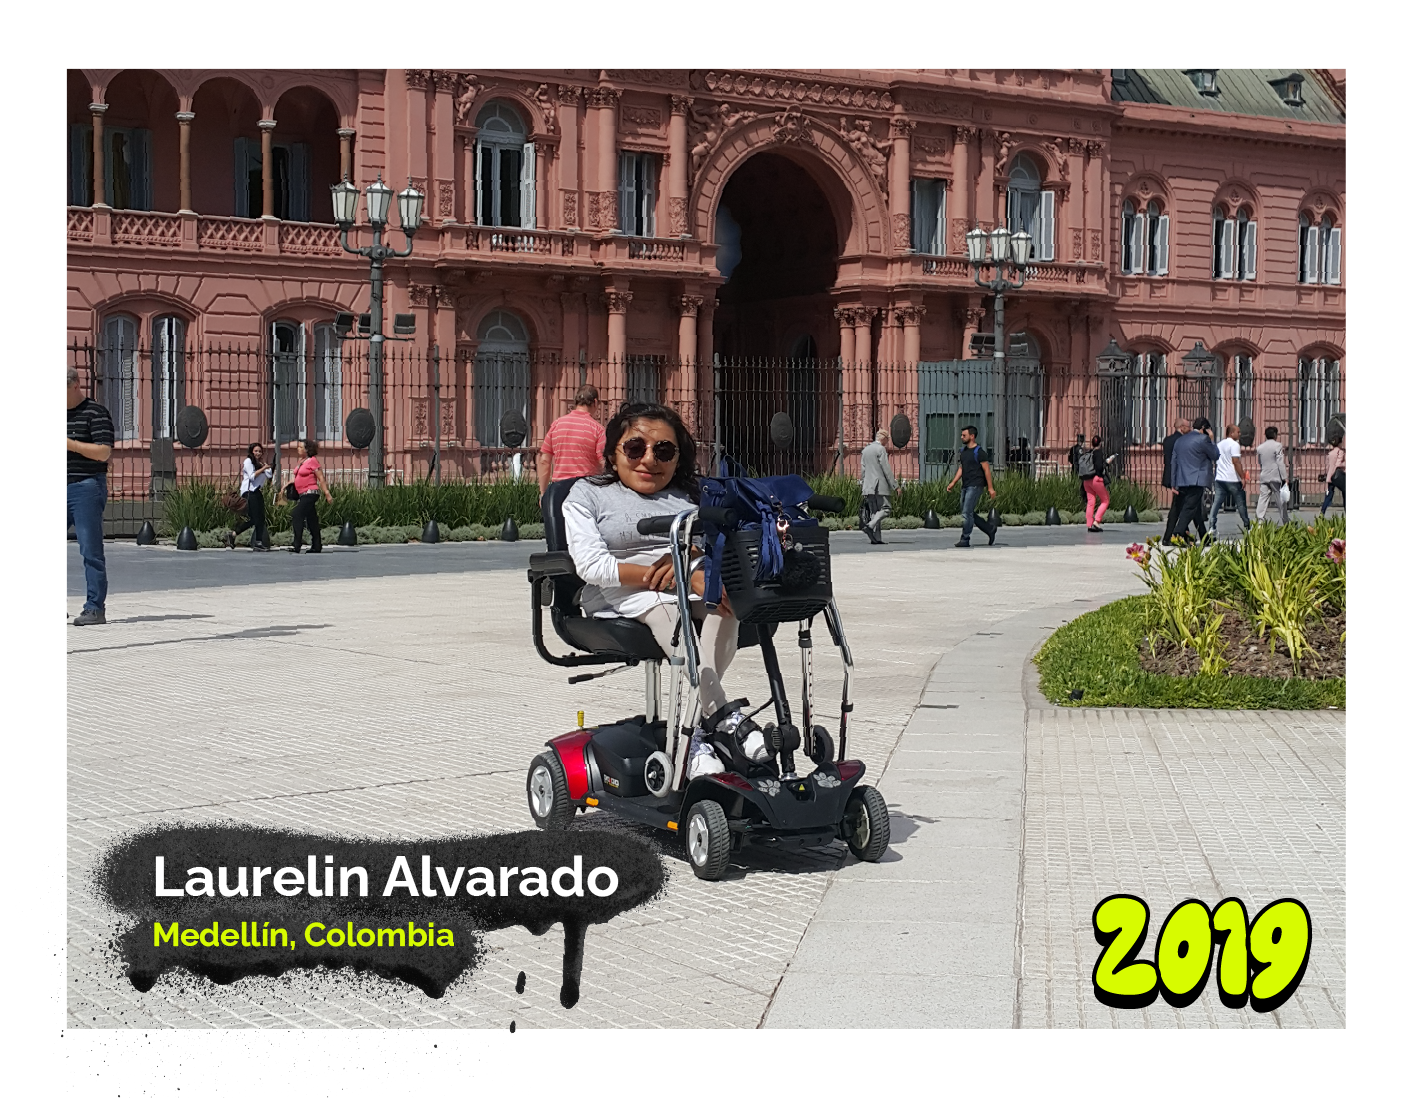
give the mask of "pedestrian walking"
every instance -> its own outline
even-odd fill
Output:
[[[1324,477],[1327,484],[1327,490],[1321,506],[1322,517],[1332,504],[1335,490],[1339,490],[1341,498],[1341,506],[1347,510],[1347,498],[1345,488],[1346,480],[1345,461],[1346,457],[1345,448],[1347,436],[1342,436],[1339,442],[1332,445],[1327,457],[1326,471]]]
[[[67,372],[67,524],[74,527],[85,573],[86,599],[81,611],[72,621],[75,626],[104,624],[108,584],[103,539],[103,518],[107,494],[106,473],[114,442],[114,430],[111,416],[106,408],[83,394],[76,367],[69,366]]]
[[[1172,482],[1172,453],[1176,440],[1191,429],[1191,422],[1185,418],[1181,418],[1176,422],[1175,430],[1163,439],[1163,466],[1161,485],[1172,492],[1169,511],[1163,539],[1163,544],[1169,544],[1174,533],[1173,524],[1177,516],[1177,494]]]
[[[263,486],[270,480],[271,468],[263,460],[264,451],[261,444],[253,443],[248,447],[247,456],[243,463],[240,493],[246,502],[245,513],[234,529],[228,532],[226,538],[227,548],[235,548],[235,538],[247,529],[254,528],[251,540],[251,551],[269,551],[270,541],[264,506]]]
[[[297,554],[302,550],[304,527],[309,526],[311,541],[310,553],[320,553],[322,549],[322,534],[317,513],[317,505],[321,492],[328,504],[333,501],[317,456],[318,447],[314,440],[305,438],[297,443],[297,450],[300,461],[293,474],[291,482],[296,500],[291,516],[293,539],[290,551]]]
[[[1108,464],[1116,459],[1117,455],[1104,456],[1101,435],[1095,434],[1087,445],[1081,449],[1076,466],[1086,498],[1086,524],[1089,532],[1102,532],[1102,519],[1109,506],[1110,498],[1104,477]]]
[[[884,544],[881,535],[881,522],[891,514],[891,494],[897,487],[886,450],[887,431],[878,430],[872,443],[865,446],[861,454],[861,484],[866,520],[860,525],[873,545]]]
[[[950,492],[960,479],[962,486],[961,508],[963,523],[961,539],[955,546],[970,548],[970,537],[974,525],[988,535],[988,545],[994,544],[998,526],[976,517],[976,509],[983,487],[994,502],[996,498],[988,452],[977,444],[977,428],[969,424],[961,429],[962,448],[959,459],[959,467],[945,489]]]
[[[1249,530],[1250,526],[1244,483],[1247,477],[1240,458],[1241,452],[1238,426],[1230,423],[1226,428],[1224,439],[1218,445],[1219,457],[1216,464],[1213,500],[1208,522],[1212,532],[1216,533],[1219,514],[1226,499],[1231,498],[1234,502],[1244,529]]]
[[[1284,525],[1288,520],[1288,493],[1283,491],[1289,478],[1283,448],[1278,440],[1278,428],[1269,425],[1265,430],[1265,440],[1257,447],[1258,471],[1260,486],[1256,511],[1257,521],[1264,521],[1272,497],[1277,501],[1280,525]]]
[[[576,392],[574,409],[551,424],[540,447],[537,469],[540,496],[544,495],[552,479],[561,480],[602,473],[605,468],[605,430],[594,414],[599,404],[599,393],[593,385],[584,385]]]
[[[1204,538],[1207,532],[1202,509],[1202,495],[1211,481],[1213,465],[1221,455],[1210,435],[1210,422],[1204,417],[1199,417],[1192,422],[1192,429],[1176,439],[1173,446],[1171,480],[1177,494],[1169,520],[1169,527],[1174,533],[1164,537],[1162,544],[1172,545],[1174,536],[1187,536],[1189,524],[1196,522],[1197,537]]]
[[[1082,481],[1079,477],[1078,466],[1080,455],[1086,447],[1086,436],[1080,431],[1076,436],[1076,442],[1070,449],[1068,453],[1068,460],[1072,470],[1072,474],[1076,477],[1079,487],[1080,503],[1081,507],[1087,506],[1087,496]]]

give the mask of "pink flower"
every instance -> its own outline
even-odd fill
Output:
[[[1328,559],[1340,564],[1344,564],[1346,559],[1346,540],[1336,538],[1331,541],[1325,555]]]
[[[1141,567],[1147,567],[1150,557],[1150,552],[1147,546],[1143,543],[1133,543],[1127,547],[1126,554],[1128,558],[1134,561]]]

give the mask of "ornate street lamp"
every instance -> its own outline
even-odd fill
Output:
[[[1000,384],[1000,397],[995,452],[991,454],[993,466],[999,471],[1004,468],[1007,456],[1006,393],[1006,354],[1004,342],[1004,294],[1024,286],[1031,247],[1031,237],[1023,231],[1013,234],[1003,225],[999,225],[989,233],[977,226],[966,234],[968,261],[973,268],[975,281],[979,288],[992,292],[994,305],[994,339],[993,356]],[[991,279],[983,279],[983,271],[989,268],[993,271]],[[988,239],[990,246],[990,257],[986,255]]]
[[[1115,339],[1111,337],[1107,346],[1097,357],[1097,374],[1102,377],[1128,376],[1132,371],[1133,356],[1119,347]]]
[[[420,226],[424,195],[410,186],[397,195],[401,231],[406,239],[406,247],[400,251],[383,243],[382,236],[395,192],[379,178],[366,189],[365,196],[368,218],[373,230],[373,241],[371,245],[356,248],[349,245],[348,236],[356,214],[359,193],[357,187],[346,179],[331,186],[334,218],[340,229],[341,245],[346,252],[367,257],[370,262],[370,300],[369,397],[374,424],[373,438],[369,446],[369,483],[380,488],[387,478],[384,465],[383,318],[383,264],[387,258],[411,255],[413,237]]]

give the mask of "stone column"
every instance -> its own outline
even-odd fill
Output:
[[[874,317],[878,315],[879,309],[863,307],[854,309],[854,360],[861,365],[867,366],[872,364],[872,324]]]
[[[872,378],[873,355],[872,350],[872,324],[880,309],[870,307],[859,307],[854,310],[854,342],[855,362],[853,382],[851,387],[854,397],[851,419],[851,438],[860,446],[865,445],[872,428],[872,418],[874,398]]]
[[[257,124],[261,133],[262,167],[262,218],[274,218],[273,151],[273,132],[276,126],[276,121],[272,119],[261,119]]]
[[[917,305],[906,305],[895,308],[895,315],[902,325],[903,331],[903,362],[909,366],[916,366],[920,358],[921,321],[926,312],[925,307]]]
[[[889,168],[889,207],[891,216],[894,252],[901,254],[911,248],[911,220],[910,135],[917,123],[905,118],[893,116],[890,120],[890,134],[892,146]]]
[[[476,163],[476,129],[462,135],[463,148],[464,218],[468,225],[477,224]]]
[[[353,128],[343,127],[335,131],[340,140],[340,180],[350,180],[353,168],[352,157],[352,142],[356,132]]]
[[[617,152],[616,142],[619,90],[609,87],[600,87],[589,91],[589,101],[597,115],[594,156],[596,167],[594,189],[588,196],[588,211],[587,226],[591,231],[610,232],[617,228],[618,207]]]
[[[1103,159],[1105,147],[1101,141],[1089,141],[1085,147],[1086,158],[1084,176],[1086,220],[1086,261],[1103,263],[1104,253],[1104,233],[1106,196],[1104,182]]]
[[[615,375],[622,373],[622,364],[626,356],[626,316],[633,296],[631,292],[613,289],[604,292],[604,301],[608,311],[607,332],[607,350],[610,361],[618,366]]]
[[[839,357],[846,367],[853,362],[855,356],[854,339],[854,326],[853,309],[842,307],[834,309],[834,316],[839,321],[840,329],[840,348]]]
[[[995,145],[996,133],[988,130],[981,133],[981,150],[980,177],[976,185],[975,219],[989,230],[999,223],[996,217],[995,181],[996,167]]]
[[[685,294],[673,300],[679,312],[679,330],[678,353],[680,361],[686,366],[690,366],[694,363],[697,353],[697,319],[704,299],[699,295]]]
[[[104,150],[103,116],[109,108],[107,104],[94,102],[89,107],[92,115],[93,137],[92,157],[93,165],[93,198],[92,205],[96,207],[106,207],[106,180]]]
[[[196,115],[190,111],[180,111],[175,115],[179,125],[179,213],[192,213],[190,157],[190,125]]]
[[[563,229],[577,230],[584,224],[581,216],[580,141],[578,107],[583,91],[576,85],[558,85],[558,119],[561,136],[559,181],[560,189],[560,210],[552,212],[552,216]]]
[[[962,341],[959,357],[964,359],[968,357],[973,336],[977,334],[986,318],[986,313],[982,306],[982,296],[978,294],[967,294],[966,299],[966,305],[959,317],[963,326]]]
[[[693,102],[693,98],[673,95],[671,99],[671,113],[669,121],[668,196],[669,231],[667,235],[684,237],[689,235],[687,209],[689,193],[687,172],[689,155],[687,139],[687,114]]]
[[[445,70],[433,70],[431,74],[434,93],[432,116],[432,137],[433,161],[429,174],[429,189],[427,197],[428,219],[440,224],[455,224],[455,134],[454,130],[455,98],[460,79],[457,73]]]
[[[965,254],[965,234],[971,227],[973,203],[972,198],[972,163],[970,155],[971,147],[977,132],[974,127],[957,126],[954,131],[953,167],[951,193],[949,193],[951,231],[948,245],[949,251]]]

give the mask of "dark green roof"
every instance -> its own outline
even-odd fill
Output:
[[[1311,70],[1287,69],[1218,69],[1216,78],[1217,96],[1201,94],[1183,69],[1126,69],[1113,71],[1125,77],[1112,82],[1113,101],[1169,105],[1193,109],[1340,124],[1345,122],[1344,112]],[[1270,81],[1280,79],[1293,73],[1303,76],[1301,107],[1287,104]]]

